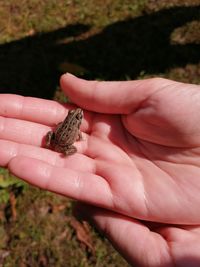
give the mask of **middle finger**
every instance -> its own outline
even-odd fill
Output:
[[[81,171],[85,171],[95,173],[95,160],[92,159],[86,156],[79,153],[77,153],[68,157],[65,157],[65,156],[51,150],[30,145],[16,143],[11,141],[0,140],[0,148],[1,146],[0,155],[0,166],[4,167],[8,165],[9,161],[13,158],[17,156],[24,156],[36,159],[41,160],[55,167],[70,168],[74,170]]]

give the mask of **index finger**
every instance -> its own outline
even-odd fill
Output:
[[[67,105],[65,106],[55,101],[31,97],[26,97],[18,95],[10,94],[0,94],[0,116],[13,118],[31,121],[36,122],[42,124],[51,125],[59,122],[63,120],[67,113]]]

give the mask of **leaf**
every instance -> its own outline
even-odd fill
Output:
[[[5,177],[4,175],[0,174],[0,188],[7,188],[14,185],[17,187],[24,186],[25,184],[24,182],[16,178],[11,176],[12,177]]]
[[[94,247],[92,243],[92,239],[90,233],[88,224],[85,222],[81,223],[78,221],[73,217],[70,221],[70,224],[76,232],[76,234],[77,240],[86,245],[86,247],[90,249],[93,254],[94,254]]]
[[[0,266],[4,266],[2,265],[4,262],[5,258],[9,256],[10,255],[10,251],[9,250],[1,249],[0,252]]]
[[[16,207],[16,198],[13,192],[10,192],[10,200],[11,212],[12,220],[15,221],[16,221],[17,216]]]

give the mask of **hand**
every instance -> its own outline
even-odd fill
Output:
[[[200,220],[200,165],[199,161],[200,151],[200,126],[199,122],[200,100],[199,86],[184,84],[163,79],[151,79],[138,81],[110,82],[84,81],[69,74],[61,77],[61,85],[64,91],[74,103],[84,108],[85,119],[82,125],[83,141],[77,142],[78,153],[65,159],[60,154],[40,147],[45,135],[55,123],[62,121],[66,114],[67,108],[53,101],[9,95],[0,95],[0,113],[2,117],[0,121],[0,135],[1,141],[0,162],[1,166],[7,166],[12,173],[25,180],[39,187],[56,192],[60,194],[123,214],[134,218],[165,223],[188,224],[198,224]]]
[[[143,222],[106,210],[86,205],[79,204],[76,208],[76,213],[83,219],[88,220],[96,226],[101,232],[104,235],[108,238],[113,245],[132,266],[147,267],[200,267],[200,226],[186,226],[161,224],[157,223]]]

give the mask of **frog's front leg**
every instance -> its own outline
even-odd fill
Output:
[[[76,140],[77,141],[83,140],[83,137],[81,131],[79,129]]]
[[[46,141],[46,146],[48,149],[51,145],[54,139],[55,135],[53,131],[49,131],[46,135],[46,139],[45,137]]]

